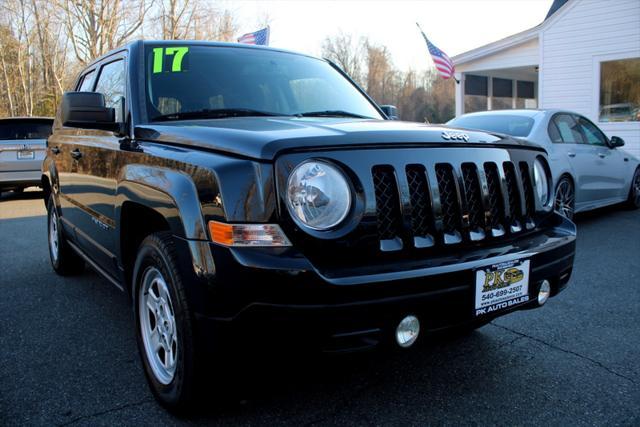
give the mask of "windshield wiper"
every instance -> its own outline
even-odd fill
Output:
[[[286,116],[285,114],[242,108],[227,108],[225,109],[206,109],[191,111],[179,112],[161,115],[154,117],[152,121],[190,120],[188,119],[214,119],[236,117],[274,116]]]
[[[368,117],[342,110],[325,110],[323,111],[318,111],[299,113],[295,114],[296,116],[303,117],[338,117],[361,118],[372,118]]]

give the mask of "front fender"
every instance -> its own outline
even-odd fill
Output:
[[[208,236],[204,222],[197,190],[190,176],[179,171],[161,167],[137,164],[125,166],[120,173],[116,195],[116,222],[119,227],[119,224],[122,205],[128,201],[139,203],[156,211],[166,219],[174,235],[187,239],[207,240]]]
[[[182,172],[157,166],[136,164],[125,166],[120,173],[116,195],[116,228],[121,230],[122,206],[127,202],[134,202],[152,209],[165,218],[172,232],[177,238],[186,240],[188,246],[194,271],[199,276],[206,276],[215,274],[215,266],[210,251],[202,249],[208,244],[208,237],[197,190],[190,176]],[[118,237],[118,248],[120,243]]]

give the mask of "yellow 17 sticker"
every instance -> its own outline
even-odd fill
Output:
[[[165,56],[173,56],[173,59],[171,68],[171,72],[182,72],[182,65],[184,57],[189,51],[189,47],[168,47],[164,48],[160,47],[153,49],[153,53],[154,57],[153,62],[153,73],[161,73],[163,70]]]

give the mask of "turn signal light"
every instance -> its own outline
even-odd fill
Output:
[[[209,229],[212,240],[216,243],[226,246],[242,246],[265,247],[280,247],[291,246],[290,242],[278,224],[229,224],[216,221],[209,221]]]

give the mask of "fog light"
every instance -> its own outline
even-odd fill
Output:
[[[543,280],[543,282],[541,283],[537,299],[538,301],[539,306],[541,306],[546,303],[550,295],[551,290],[550,283],[548,280]]]
[[[402,319],[402,320],[398,325],[396,329],[396,340],[399,346],[405,348],[409,347],[414,344],[419,334],[420,330],[420,323],[417,317],[410,315]]]

